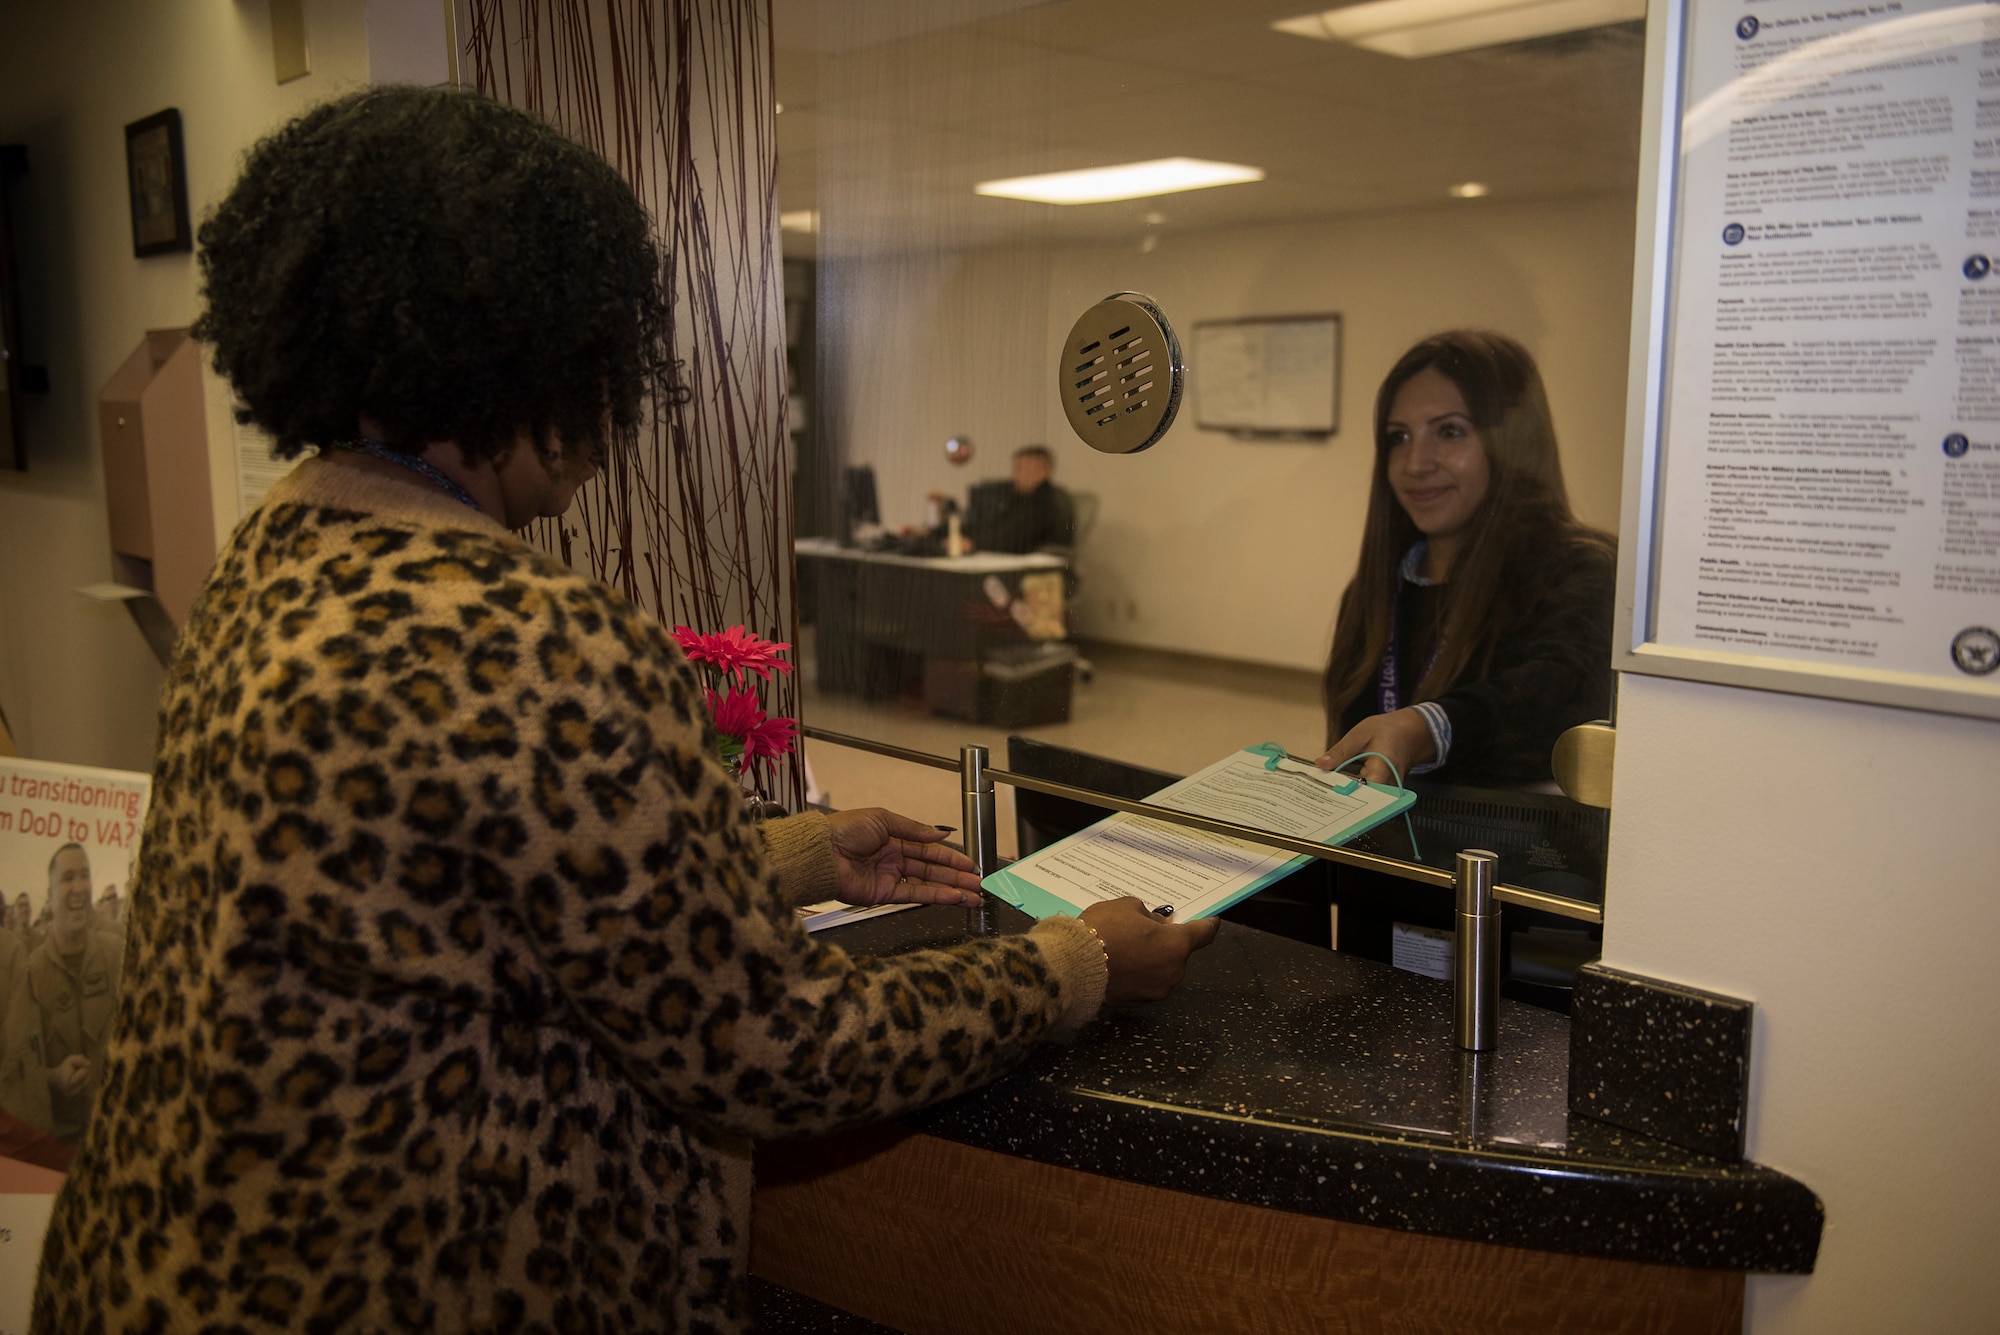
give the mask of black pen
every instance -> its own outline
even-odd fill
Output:
[[[1153,915],[1165,918],[1171,917],[1175,912],[1173,904],[1162,904],[1151,911]]]

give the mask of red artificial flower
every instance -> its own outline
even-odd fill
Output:
[[[677,624],[672,634],[690,661],[714,669],[724,690],[708,688],[703,692],[719,739],[719,751],[725,763],[740,771],[755,759],[778,759],[796,747],[798,725],[794,719],[767,717],[757,691],[747,686],[748,672],[768,681],[773,672],[791,672],[794,666],[776,656],[792,645],[767,641],[739,625],[720,633],[704,634]]]
[[[705,696],[716,730],[742,745],[766,723],[766,715],[758,698],[754,691],[739,688],[730,690],[726,696],[711,689],[705,691]]]
[[[717,633],[703,634],[683,625],[676,625],[672,634],[691,662],[708,664],[742,685],[746,672],[753,672],[767,681],[773,672],[791,672],[794,666],[778,657],[778,653],[792,647],[790,643],[768,641],[738,625]]]
[[[725,759],[733,761],[740,757],[743,762],[764,758],[778,759],[793,748],[797,735],[797,722],[791,718],[768,718],[754,691],[739,688],[731,690],[725,695],[709,689],[704,695],[717,731],[727,740],[723,747]]]
[[[758,724],[743,738],[745,761],[761,758],[778,759],[792,749],[796,742],[797,724],[794,719],[774,716]]]

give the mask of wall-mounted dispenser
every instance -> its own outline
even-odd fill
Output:
[[[97,396],[112,557],[112,583],[80,590],[89,596],[123,600],[163,665],[215,558],[216,544],[200,349],[185,328],[150,331]]]

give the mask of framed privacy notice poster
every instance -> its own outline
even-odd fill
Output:
[[[1619,662],[1621,669],[2000,718],[2000,4],[1917,1],[1843,4],[1812,0],[1668,0],[1654,5],[1649,33],[1649,105],[1621,578]]]

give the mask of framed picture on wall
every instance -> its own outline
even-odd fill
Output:
[[[163,253],[193,250],[193,240],[188,208],[182,130],[178,109],[170,108],[125,126],[134,255],[141,257]]]

